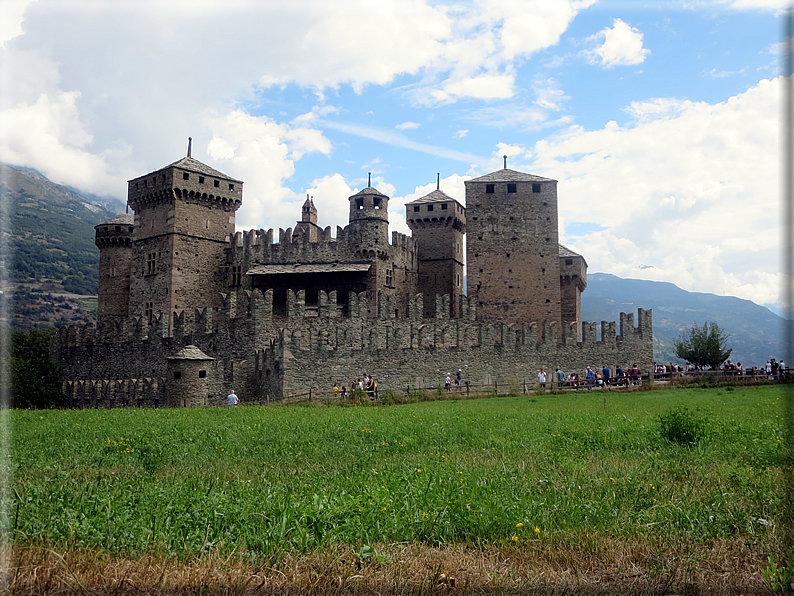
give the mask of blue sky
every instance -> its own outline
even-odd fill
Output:
[[[616,2],[589,0],[489,0],[447,3],[424,0],[294,0],[290,2],[231,0],[124,1],[120,0],[5,0],[0,7],[0,64],[4,78],[0,106],[0,162],[35,168],[56,182],[124,200],[126,180],[171,163],[185,154],[187,136],[194,137],[193,156],[246,183],[238,227],[292,227],[306,193],[313,195],[323,225],[345,225],[348,196],[365,185],[369,171],[377,188],[391,196],[391,227],[406,233],[403,204],[433,189],[439,172],[443,190],[463,202],[464,180],[500,168],[505,154],[510,168],[559,179],[560,241],[584,255],[592,271],[675,283],[684,289],[738,296],[777,308],[781,306],[779,187],[779,50],[782,2],[778,0],[696,0],[657,2]]]

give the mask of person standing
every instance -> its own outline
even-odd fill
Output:
[[[227,397],[227,405],[229,406],[236,407],[239,401],[238,396],[236,396],[235,391],[232,389],[230,393]]]
[[[458,370],[455,376],[455,384],[457,388],[458,393],[459,392],[461,391],[462,379],[462,369],[458,369]]]
[[[540,370],[537,376],[538,376],[539,387],[542,389],[545,389],[546,385],[547,376],[544,370],[540,368]]]
[[[610,375],[611,373],[610,368],[606,365],[604,365],[602,369],[603,381],[603,383],[605,386],[609,384]]]
[[[592,370],[590,366],[586,366],[586,384],[588,389],[592,389],[595,379],[595,374],[593,370]]]
[[[558,384],[558,388],[562,388],[564,385],[565,379],[565,375],[563,371],[558,368],[556,370],[556,375]]]
[[[451,382],[452,384],[451,377],[451,373],[447,373],[445,378],[444,385],[446,393],[450,393],[451,391]]]

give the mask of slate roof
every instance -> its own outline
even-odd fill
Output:
[[[134,225],[134,214],[125,213],[117,216],[110,220],[106,222],[97,225],[95,228],[102,226],[109,225]]]
[[[215,360],[203,353],[196,345],[188,345],[174,355],[167,358],[169,360]]]
[[[455,199],[440,190],[435,190],[430,193],[420,198],[413,200],[405,205],[417,204],[421,204],[433,202],[448,202],[452,201],[460,203]]]
[[[470,180],[470,182],[556,182],[556,180],[516,171],[508,169],[504,169]]]
[[[578,254],[561,244],[559,244],[559,257],[582,257]]]
[[[171,168],[179,168],[184,170],[227,180],[233,182],[242,183],[242,181],[234,179],[223,173],[191,157],[185,157],[175,162],[146,175],[137,177],[132,180],[136,180],[150,176],[154,173],[162,171]]]
[[[366,187],[361,190],[353,195],[351,196],[368,195],[373,195],[382,196],[388,198],[388,196],[382,193],[373,187]]]
[[[256,266],[248,270],[247,275],[297,274],[316,273],[353,272],[365,272],[370,269],[371,263],[322,263],[300,264],[273,264]]]

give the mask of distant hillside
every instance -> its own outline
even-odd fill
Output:
[[[8,245],[11,253],[10,282],[17,283],[51,284],[52,289],[59,289],[78,294],[95,294],[97,290],[97,270],[99,253],[94,244],[93,226],[114,217],[115,213],[87,201],[70,189],[53,183],[35,172],[19,170],[0,163],[0,200],[8,201],[12,234]]]
[[[84,322],[94,317],[95,302],[78,299],[67,294],[92,295],[97,293],[99,252],[94,243],[94,225],[113,218],[117,213],[95,204],[68,188],[53,183],[34,170],[11,167],[0,163],[0,200],[7,203],[11,226],[11,233],[8,244],[10,254],[3,264],[8,267],[9,281],[12,285],[14,310],[12,319],[3,323],[19,329]],[[109,200],[108,204],[117,206],[121,203]]]
[[[654,345],[655,359],[659,362],[676,361],[671,343],[680,336],[681,331],[695,323],[715,322],[731,336],[727,346],[734,349],[730,360],[741,362],[746,366],[762,366],[769,357],[782,358],[784,351],[782,332],[783,319],[766,308],[750,301],[733,297],[685,291],[671,283],[626,279],[603,273],[588,274],[588,287],[582,296],[583,308],[583,320],[596,321],[618,321],[620,312],[635,312],[639,308],[653,308]]]

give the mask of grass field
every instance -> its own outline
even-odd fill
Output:
[[[780,549],[782,510],[780,461],[783,453],[782,393],[779,387],[684,389],[632,393],[598,392],[420,403],[386,407],[249,407],[209,409],[10,411],[13,426],[11,463],[13,490],[6,494],[20,594],[33,567],[73,565],[66,582],[87,559],[100,558],[116,568],[145,561],[162,575],[196,567],[191,576],[218,590],[243,586],[251,592],[257,585],[304,588],[317,576],[316,588],[364,590],[384,581],[395,594],[400,581],[414,590],[466,575],[468,587],[523,589],[541,586],[589,586],[618,587],[621,591],[693,585],[729,593],[732,586],[763,590],[762,567]],[[702,439],[692,447],[669,442],[660,435],[660,417],[683,404],[704,423]],[[483,562],[494,556],[501,561],[493,570]],[[223,566],[229,577],[208,574]]]

